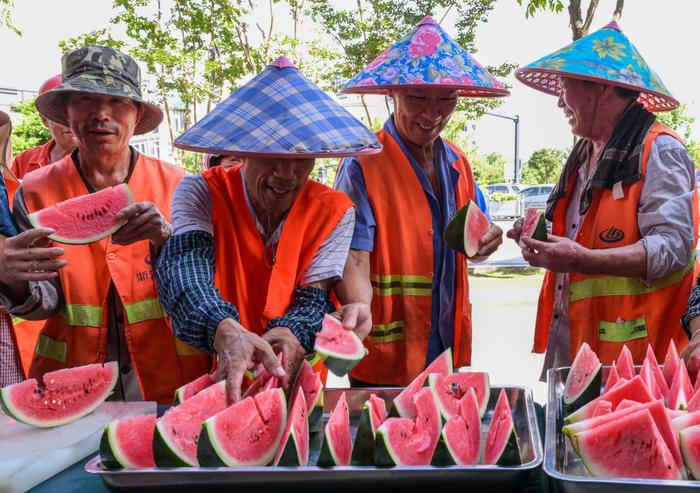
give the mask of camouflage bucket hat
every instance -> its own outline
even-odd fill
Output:
[[[158,127],[163,118],[163,113],[159,107],[143,100],[140,87],[141,83],[140,69],[133,58],[112,48],[97,46],[87,46],[64,54],[62,58],[62,71],[63,83],[53,89],[38,96],[35,103],[37,109],[42,116],[57,123],[68,126],[68,122],[65,112],[65,95],[75,92],[109,95],[128,98],[144,106],[144,112],[134,131],[136,135],[147,133]]]

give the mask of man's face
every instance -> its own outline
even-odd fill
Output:
[[[223,156],[219,165],[223,168],[228,170],[229,169],[238,164],[240,164],[240,161],[236,158],[232,156]]]
[[[42,118],[44,123],[51,133],[52,137],[60,148],[69,151],[73,149],[78,145],[76,139],[70,128],[54,122],[48,119]]]
[[[558,106],[562,108],[574,135],[583,138],[594,137],[595,118],[602,116],[597,114],[599,99],[604,88],[602,85],[580,80],[563,77],[560,80],[561,91],[559,97]]]
[[[402,137],[417,146],[423,147],[433,143],[447,124],[456,107],[458,95],[456,89],[431,89],[411,88],[393,93],[395,105],[394,118],[397,129]]]
[[[97,151],[112,153],[118,152],[128,146],[136,125],[143,114],[143,108],[131,99],[122,97],[87,93],[71,93],[68,98],[65,109],[70,127],[80,146],[88,149],[92,152]]]
[[[261,158],[245,158],[245,174],[246,188],[253,202],[257,207],[279,212],[290,210],[299,192],[306,183],[313,168],[315,159],[311,158],[303,159]]]

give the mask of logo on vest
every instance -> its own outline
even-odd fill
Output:
[[[618,229],[613,226],[612,225],[609,229],[601,231],[598,236],[601,241],[607,243],[616,243],[620,241],[625,237],[625,233],[621,230]]]

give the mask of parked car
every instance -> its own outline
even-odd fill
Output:
[[[485,188],[487,194],[492,195],[496,193],[501,193],[508,194],[510,193],[517,194],[519,191],[518,185],[505,183],[497,183],[495,184],[487,185]]]
[[[525,188],[519,193],[520,197],[520,209],[522,214],[528,208],[536,208],[542,210],[546,209],[547,200],[554,186],[553,184],[545,184],[541,185],[533,185]]]

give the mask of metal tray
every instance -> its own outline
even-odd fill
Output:
[[[566,378],[569,368],[549,369],[547,378],[548,382],[548,397],[546,421],[544,469],[545,473],[556,481],[562,493],[601,493],[605,492],[626,493],[653,493],[670,492],[677,493],[693,491],[697,492],[700,485],[700,481],[658,480],[621,478],[610,477],[600,478],[590,476],[579,457],[572,447],[569,440],[561,431],[566,413],[563,408],[563,396]],[[603,369],[602,382],[606,381],[609,369],[606,365]]]
[[[461,492],[465,486],[479,488],[475,491],[491,490],[502,491],[520,486],[526,482],[530,472],[541,464],[543,452],[530,389],[517,386],[505,386],[513,416],[523,462],[520,466],[504,467],[483,465],[442,467],[420,466],[385,468],[352,466],[323,469],[313,466],[308,467],[184,468],[158,468],[119,470],[107,470],[102,467],[98,456],[90,460],[84,468],[88,473],[100,475],[108,488],[114,491],[147,491],[164,490],[203,491],[240,491],[292,489],[316,490],[332,488],[336,490],[358,489],[388,484],[407,487],[427,487],[434,491],[443,487],[459,485]],[[394,387],[371,389],[326,389],[324,397],[324,424],[342,392],[346,393],[350,414],[351,428],[354,436],[365,400],[373,393],[389,402],[402,390]],[[487,427],[501,388],[492,387],[487,412],[482,422],[484,433]],[[312,434],[310,463],[315,464],[323,433]]]

